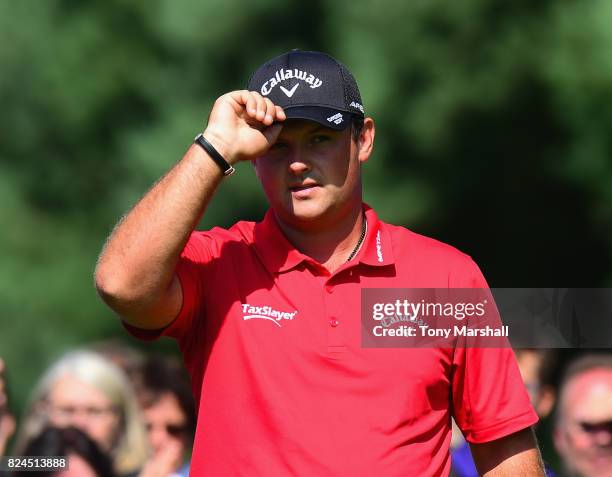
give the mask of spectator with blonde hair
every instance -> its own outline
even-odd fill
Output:
[[[148,450],[145,432],[134,393],[123,371],[106,359],[95,352],[80,350],[67,353],[48,369],[35,388],[30,399],[30,403],[17,440],[17,452],[24,449],[32,438],[40,433],[45,426],[65,427],[73,426],[82,430],[97,443],[100,448],[111,456],[117,474],[124,476],[137,474],[146,461]]]

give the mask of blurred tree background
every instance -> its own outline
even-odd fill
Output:
[[[214,98],[229,90],[243,88],[256,65],[291,48],[325,50],[352,69],[359,83],[367,113],[378,121],[376,153],[366,167],[365,199],[386,219],[450,243],[476,258],[492,286],[517,287],[609,286],[612,280],[612,160],[612,1],[495,0],[434,1],[262,0],[255,2],[224,1],[118,0],[3,0],[0,4],[0,252],[0,353],[8,362],[13,403],[19,409],[34,381],[51,359],[68,347],[123,334],[119,323],[96,297],[91,278],[98,252],[116,221],[184,152],[197,132],[202,130]],[[260,219],[267,205],[249,164],[241,164],[238,174],[225,182],[200,227],[232,224],[237,218]]]

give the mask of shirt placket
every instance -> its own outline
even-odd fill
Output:
[[[346,352],[346,315],[343,311],[342,301],[339,288],[341,285],[333,276],[326,279],[323,285],[323,298],[327,312],[327,322],[325,325],[327,329],[327,357],[331,359],[342,359]]]

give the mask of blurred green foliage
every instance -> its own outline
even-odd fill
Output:
[[[611,1],[442,0],[330,1],[170,1],[3,0],[0,4],[0,284],[0,353],[8,363],[14,401],[19,409],[33,382],[52,357],[69,347],[122,333],[121,326],[96,297],[91,279],[98,252],[117,219],[180,157],[204,123],[213,100],[227,90],[243,88],[256,65],[291,48],[326,50],[349,66],[359,82],[367,113],[378,121],[376,153],[365,169],[365,198],[383,218],[451,243],[475,257],[493,286],[605,286],[611,284],[612,150],[612,7]],[[244,163],[237,174],[225,183],[200,226],[229,225],[239,218],[259,219],[267,206],[250,166]]]

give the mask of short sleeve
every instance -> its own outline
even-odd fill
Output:
[[[143,330],[124,323],[126,330],[135,337],[144,340],[153,340],[163,336],[171,337],[177,340],[183,349],[188,345],[189,336],[193,336],[192,330],[198,324],[198,320],[203,316],[206,291],[207,276],[211,274],[211,269],[214,264],[216,246],[214,239],[209,233],[196,231],[192,233],[181,255],[176,269],[176,273],[181,285],[183,298],[181,309],[175,319],[166,327],[156,330]]]
[[[483,443],[501,438],[526,428],[536,423],[538,418],[531,404],[519,371],[512,348],[495,348],[459,346],[454,349],[452,368],[452,390],[453,412],[455,420],[462,431],[467,441],[474,443]],[[476,264],[467,256],[460,273],[455,274],[452,286],[459,288],[488,288],[486,281]]]
[[[456,348],[453,361],[452,397],[455,420],[468,441],[474,443],[488,442],[506,436],[535,424],[539,420],[531,405],[517,366],[513,351],[509,348]]]

